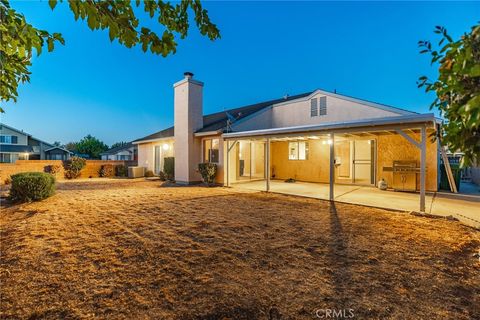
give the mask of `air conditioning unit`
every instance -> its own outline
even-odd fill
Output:
[[[128,177],[131,178],[137,178],[144,177],[145,175],[145,168],[143,167],[128,167]]]

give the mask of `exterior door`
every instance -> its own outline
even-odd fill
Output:
[[[354,184],[371,185],[375,184],[375,166],[374,162],[375,140],[354,140],[354,152],[353,165],[354,177],[353,182]]]

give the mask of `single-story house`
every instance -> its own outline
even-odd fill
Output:
[[[47,159],[46,152],[54,147],[53,145],[36,138],[29,134],[21,130],[14,128],[3,123],[0,123],[0,163],[13,163],[17,160],[43,160]]]
[[[73,154],[74,153],[62,147],[58,146],[54,146],[44,151],[46,152],[45,153],[45,159],[50,160],[68,160]]]
[[[439,144],[428,137],[437,131],[440,121],[431,114],[421,114],[403,109],[318,89],[313,91],[235,108],[203,116],[203,83],[193,78],[193,74],[186,71],[184,79],[174,84],[174,126],[133,141],[138,147],[138,165],[158,173],[163,170],[164,157],[175,157],[175,178],[177,183],[190,184],[199,182],[201,178],[197,169],[199,163],[208,162],[216,163],[218,167],[217,182],[229,186],[236,183],[263,180],[268,192],[270,180],[291,180],[330,184],[330,199],[333,200],[334,184],[348,184],[376,186],[382,178],[389,186],[399,190],[420,191],[420,209],[425,210],[425,191],[437,191],[439,175]]]
[[[100,154],[102,160],[137,160],[137,156],[138,150],[137,145],[130,142],[120,146],[116,147],[108,150]]]

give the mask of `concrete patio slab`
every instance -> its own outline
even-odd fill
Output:
[[[335,200],[341,202],[405,211],[419,211],[419,193],[387,191],[380,190],[374,187],[336,184],[334,185]],[[468,199],[455,199],[439,196],[435,193],[430,193],[426,195],[426,213],[444,217],[453,216],[465,224],[480,229],[480,204],[476,198]],[[273,179],[270,183],[270,191],[278,193],[316,198],[325,200],[329,199],[329,184],[301,182],[289,183]],[[231,185],[235,188],[258,191],[265,191],[265,181],[251,181]]]

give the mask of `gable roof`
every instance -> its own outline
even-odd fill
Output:
[[[228,116],[227,113],[239,120],[259,111],[278,103],[297,99],[307,97],[313,93],[311,92],[307,92],[305,93],[286,97],[249,105],[231,109],[203,116],[204,127],[196,132],[201,132],[222,131],[226,129],[228,120]],[[150,141],[165,138],[174,137],[174,128],[173,126],[155,133],[133,141],[133,142]]]
[[[127,149],[134,147],[134,145],[130,142],[123,145],[113,148],[110,149],[104,152],[100,153],[100,155],[112,155]]]
[[[58,149],[70,154],[73,154],[73,152],[66,149],[62,147],[58,146],[53,146],[53,147],[46,149],[45,152],[48,152],[55,149]]]
[[[325,90],[319,89],[314,90],[311,94],[305,97],[298,99],[301,100],[307,100],[311,99],[314,95],[320,94],[333,97],[344,100],[356,103],[375,108],[399,114],[400,115],[409,115],[420,114],[420,113],[412,111],[407,110],[403,108],[396,107],[380,103],[358,98],[342,94],[334,93]],[[276,106],[280,106],[286,103],[282,102],[275,105]]]
[[[204,126],[195,133],[220,132],[224,132],[228,124],[228,117],[227,113],[236,118],[236,120],[240,120],[256,113],[264,109],[285,104],[293,100],[307,100],[317,94],[322,94],[357,103],[402,115],[414,115],[419,113],[400,108],[378,103],[341,94],[334,93],[319,89],[316,90],[300,94],[262,102],[241,107],[231,109],[203,116],[203,120]],[[133,143],[152,141],[164,138],[169,138],[174,136],[174,126],[168,128],[144,137],[133,141]]]

